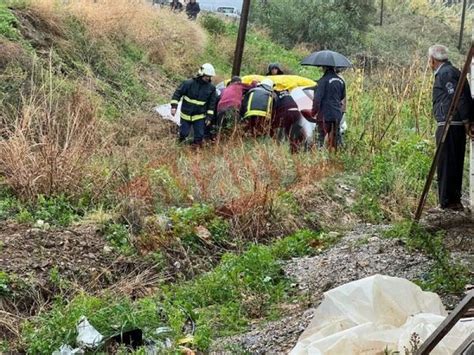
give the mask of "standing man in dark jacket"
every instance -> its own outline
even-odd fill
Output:
[[[200,9],[199,3],[196,2],[196,0],[190,0],[188,4],[186,6],[186,13],[189,19],[192,20],[196,20],[198,13],[199,15]]]
[[[474,118],[473,105],[469,86],[467,80],[463,78],[464,84],[461,96],[450,125],[444,145],[440,155],[437,169],[439,204],[442,209],[464,210],[461,201],[461,196],[466,140],[466,134],[470,134],[470,126]],[[460,71],[451,64],[448,59],[448,51],[447,47],[440,45],[434,45],[428,51],[430,68],[434,71],[435,79],[433,87],[433,113],[437,122],[438,127],[436,133],[436,144],[440,143],[449,108],[453,99],[458,82],[460,79]]]
[[[336,148],[337,144],[340,143],[340,123],[343,115],[342,108],[342,103],[346,95],[346,90],[344,81],[336,74],[334,67],[323,67],[324,71],[324,74],[318,82],[315,92],[312,114],[315,116],[318,127],[319,137],[319,147],[323,147],[326,134],[328,134],[329,140],[328,148]]]
[[[179,141],[184,141],[189,135],[191,128],[193,128],[194,136],[193,144],[197,146],[202,145],[204,134],[205,126],[211,124],[214,113],[214,109],[216,105],[216,90],[210,79],[216,74],[214,68],[211,64],[207,63],[201,66],[197,77],[184,81],[175,92],[172,98],[171,105],[171,115],[175,115],[180,100],[183,99],[181,107]]]

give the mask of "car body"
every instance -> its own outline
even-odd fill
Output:
[[[215,12],[220,15],[223,15],[227,17],[236,18],[240,18],[240,14],[237,8],[236,7],[228,6],[221,6],[217,7]]]

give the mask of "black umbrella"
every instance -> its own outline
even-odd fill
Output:
[[[302,60],[301,65],[316,66],[324,66],[344,68],[351,67],[352,64],[346,57],[339,53],[333,51],[327,50],[322,51],[314,52]]]

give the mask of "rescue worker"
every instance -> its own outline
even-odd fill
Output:
[[[272,123],[272,127],[271,136],[277,136],[278,139],[288,139],[290,143],[290,149],[292,153],[296,153],[298,151],[299,141],[296,137],[296,132],[291,131],[294,130],[294,126],[298,121],[300,117],[299,107],[293,98],[287,90],[284,90],[278,93],[278,97],[275,104],[275,116]]]
[[[281,68],[279,64],[277,63],[270,63],[267,70],[266,76],[275,75],[283,75],[284,73]]]
[[[249,85],[242,83],[240,76],[234,76],[226,88],[222,91],[220,99],[217,106],[217,126],[219,131],[223,128],[227,128],[233,126],[240,121],[240,111],[244,94],[249,90],[257,86],[256,81]]]
[[[245,123],[246,131],[255,137],[270,133],[271,124],[273,113],[273,108],[275,97],[274,90],[273,92],[274,82],[270,79],[267,78],[262,80],[258,86],[248,91],[244,98],[241,109],[241,115]]]
[[[171,10],[177,12],[181,12],[183,9],[183,4],[178,0],[172,0],[170,4],[170,6]]]
[[[325,136],[328,135],[328,148],[337,148],[337,141],[340,134],[340,124],[342,117],[342,102],[345,98],[346,94],[345,83],[336,73],[334,67],[323,67],[324,74],[320,79],[316,88],[313,103],[312,115],[315,117],[318,127],[318,131],[319,135],[318,139],[319,147],[324,147]]]
[[[442,209],[463,210],[461,198],[466,139],[466,134],[471,135],[471,124],[474,119],[473,104],[467,79],[463,78],[464,84],[459,102],[450,125],[443,148],[440,153],[437,169],[439,204]],[[433,87],[433,113],[437,122],[436,143],[439,144],[441,140],[445,123],[448,118],[447,116],[460,76],[460,71],[452,65],[448,59],[448,48],[442,45],[434,45],[428,50],[429,64],[434,73],[435,79]]]
[[[196,2],[196,0],[190,0],[188,4],[186,6],[186,13],[189,19],[192,20],[196,20],[198,15],[200,11],[200,8],[199,3]]]
[[[184,81],[178,88],[173,95],[171,103],[171,115],[175,115],[179,101],[182,99],[181,113],[180,116],[181,122],[179,134],[179,141],[182,142],[187,138],[192,127],[194,134],[193,143],[196,147],[201,145],[204,137],[205,126],[211,124],[214,113],[214,108],[216,104],[216,90],[211,81],[215,74],[215,69],[211,64],[207,63],[202,65],[198,73],[197,77]]]

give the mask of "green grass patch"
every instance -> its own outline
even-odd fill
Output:
[[[81,294],[68,303],[58,300],[49,312],[44,313],[25,324],[23,330],[23,339],[30,353],[50,353],[63,344],[74,345],[76,336],[76,324],[82,315],[86,316],[94,327],[106,337],[124,330],[139,328],[143,330],[146,338],[161,341],[154,331],[160,326],[169,326],[174,330],[169,336],[176,342],[189,334],[184,329],[185,324],[195,323],[196,327],[195,335],[187,340],[188,346],[205,351],[216,337],[236,333],[247,329],[250,321],[269,315],[276,316],[279,303],[291,300],[293,296],[293,290],[290,286],[291,280],[284,276],[281,260],[297,256],[314,254],[333,244],[337,239],[325,234],[302,230],[269,246],[253,245],[241,255],[226,254],[215,269],[193,280],[178,284],[165,286],[154,296],[135,301],[109,296],[95,297]]]
[[[135,249],[131,241],[131,234],[128,227],[126,225],[118,223],[111,222],[103,225],[101,232],[109,244],[110,245],[121,253],[125,255],[131,255],[135,253]]]
[[[7,6],[7,4],[2,2],[0,5],[0,35],[10,40],[16,41],[21,39],[21,36],[17,28],[18,23],[16,18],[11,11]]]
[[[422,279],[416,281],[423,289],[445,294],[450,293],[462,293],[466,284],[470,281],[469,270],[463,265],[453,261],[449,251],[445,247],[443,243],[443,231],[432,234],[427,231],[422,227],[416,224],[412,225],[412,222],[405,222],[394,225],[394,227],[384,233],[384,236],[390,238],[401,238],[410,250],[421,250],[434,260],[434,264],[429,273]]]

